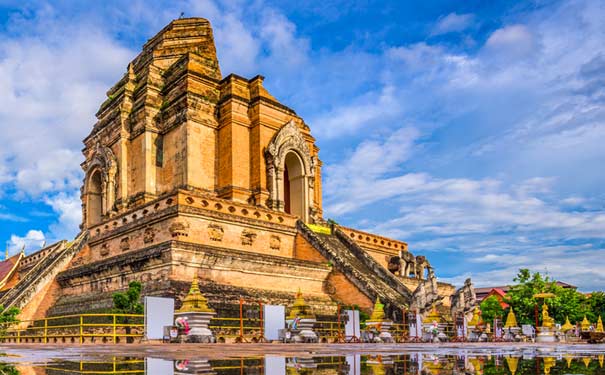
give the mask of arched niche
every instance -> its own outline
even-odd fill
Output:
[[[101,171],[97,169],[98,170],[93,171],[89,177],[87,185],[86,203],[87,213],[86,218],[88,227],[94,226],[102,221],[103,211],[103,180]]]
[[[112,208],[115,202],[117,182],[116,177],[118,172],[117,165],[117,160],[110,148],[101,146],[98,142],[93,151],[87,159],[83,167],[86,173],[82,194],[83,210],[83,224],[88,228],[100,223]]]
[[[270,208],[297,216],[305,222],[310,222],[310,211],[314,206],[313,198],[315,161],[311,155],[306,141],[294,121],[290,121],[279,130],[270,143],[265,151],[268,187],[270,198],[267,203]]]
[[[305,203],[306,199],[304,166],[299,156],[294,151],[290,151],[286,155],[284,166],[284,176],[283,180],[284,188],[284,212],[303,218],[305,210]]]

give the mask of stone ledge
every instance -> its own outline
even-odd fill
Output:
[[[301,260],[271,255],[263,255],[242,251],[210,246],[206,245],[201,245],[179,241],[168,241],[156,245],[122,254],[113,257],[105,260],[98,261],[67,270],[60,273],[57,277],[57,281],[63,286],[71,279],[79,277],[83,277],[101,273],[114,267],[123,267],[130,264],[144,262],[153,259],[161,258],[163,253],[173,250],[199,251],[231,258],[238,258],[245,262],[263,263],[270,264],[279,264],[297,268],[307,268],[310,270],[320,270],[326,272],[330,271],[331,267],[327,264],[305,260]]]
[[[295,222],[296,218],[286,213],[270,210],[262,207],[252,206],[216,197],[212,195],[178,189],[173,192],[162,196],[153,201],[139,207],[115,216],[108,220],[89,229],[92,240],[88,241],[93,245],[100,241],[118,236],[127,231],[138,228],[146,221],[158,221],[168,216],[175,216],[181,213],[202,216],[255,226],[259,226],[287,232],[292,234],[296,233]]]

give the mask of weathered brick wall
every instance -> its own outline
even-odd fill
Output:
[[[294,257],[297,259],[313,261],[318,262],[327,262],[326,258],[321,255],[318,250],[313,247],[300,233],[297,233],[295,240],[295,248]]]
[[[340,302],[346,305],[357,305],[365,311],[371,311],[374,304],[366,295],[362,293],[347,279],[345,275],[338,271],[335,270],[330,273],[327,280],[327,284],[332,296]]]

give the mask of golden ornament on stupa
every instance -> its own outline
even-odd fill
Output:
[[[600,315],[598,318],[596,330],[594,331],[601,333],[605,332],[604,331],[603,323]]]
[[[561,330],[564,332],[567,332],[574,329],[575,327],[575,326],[571,324],[568,317],[566,317],[566,319],[565,323],[561,326]]]
[[[581,330],[584,331],[589,331],[590,327],[590,323],[585,314],[584,318],[581,323]]]
[[[587,369],[591,361],[591,358],[589,357],[583,357],[582,361]]]
[[[473,326],[475,327],[480,325],[481,323],[481,313],[479,307],[475,307],[472,319],[469,321],[468,326]]]
[[[571,366],[572,361],[574,357],[572,356],[574,355],[569,354],[565,354],[564,357],[566,361],[567,365],[567,368],[570,368]]]
[[[602,369],[603,368],[605,357],[605,355],[601,354],[598,355],[599,365]]]
[[[509,328],[518,327],[518,325],[515,314],[514,314],[512,306],[511,307],[507,316],[506,322],[504,326],[504,328]]]
[[[552,367],[555,366],[556,362],[555,358],[553,357],[546,357],[543,359],[544,363],[544,373],[545,375],[549,375]]]
[[[190,289],[187,295],[184,299],[181,308],[176,311],[180,313],[185,312],[209,312],[214,313],[215,311],[209,307],[207,303],[207,299],[204,297],[199,288],[197,277],[194,278]]]
[[[475,375],[482,375],[483,373],[483,365],[481,360],[477,358],[469,358],[468,360],[469,362],[472,366]]]
[[[519,357],[515,357],[509,356],[510,357],[506,357],[506,363],[507,361],[508,368],[511,373],[511,375],[515,375],[516,372],[518,368]]]
[[[310,307],[306,303],[303,297],[300,287],[296,295],[295,300],[290,310],[290,314],[288,315],[288,319],[294,319],[298,317],[302,319],[305,318],[314,318],[314,314],[312,312]]]
[[[373,322],[380,322],[384,321],[385,314],[384,309],[384,304],[382,304],[378,296],[377,298],[374,307],[374,308],[368,321]]]
[[[427,323],[428,324],[433,323],[435,322],[440,323],[442,322],[442,318],[438,311],[437,311],[436,307],[433,307],[429,314],[424,318],[423,323]]]

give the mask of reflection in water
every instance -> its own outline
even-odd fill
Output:
[[[211,360],[203,358],[173,361],[151,358],[142,359],[126,358],[116,358],[109,361],[58,361],[42,366],[29,366],[0,364],[0,375],[44,375],[57,375],[80,374],[99,375],[103,374],[180,375],[188,374],[279,375],[309,374],[334,375],[388,375],[392,374],[419,375],[469,374],[476,375],[535,375],[576,374],[605,375],[604,354],[575,356],[567,354],[554,354],[550,356],[536,356],[521,352],[517,354],[479,356],[463,354],[453,355],[417,353],[396,355],[351,355],[343,357],[311,357],[287,358],[278,356],[256,357],[236,359]]]

